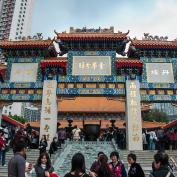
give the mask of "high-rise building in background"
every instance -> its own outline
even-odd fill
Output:
[[[6,39],[17,40],[25,36],[26,37],[30,35],[32,22],[32,16],[34,4],[34,0],[0,0],[0,39]]]
[[[34,107],[32,105],[28,107],[25,107],[24,112],[24,118],[28,120],[30,122],[39,121],[40,120],[41,110],[39,108],[35,107]]]

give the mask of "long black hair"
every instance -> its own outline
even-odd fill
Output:
[[[45,156],[47,160],[46,167],[47,170],[51,168],[51,161],[49,157],[48,153],[44,152],[45,153],[41,153],[37,161],[37,165],[40,166],[41,164],[41,159]]]
[[[100,160],[100,166],[98,172],[98,177],[111,177],[112,175],[111,171],[107,162],[108,162],[108,158],[105,154],[101,154],[103,155],[100,155],[99,162]]]
[[[86,169],[85,171],[85,160],[84,155],[80,153],[76,153],[72,158],[72,162],[71,163],[72,167],[71,168],[71,172],[74,172],[75,174],[75,176],[79,176],[79,173],[85,173]]]

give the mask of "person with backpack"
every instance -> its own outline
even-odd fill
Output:
[[[172,171],[169,166],[169,156],[164,152],[158,151],[160,152],[158,152],[154,155],[153,170],[150,174],[149,177],[175,177]]]
[[[127,173],[125,169],[124,165],[119,159],[119,153],[117,151],[113,151],[110,155],[110,157],[112,161],[112,162],[109,163],[109,167],[111,171],[112,177],[127,177]]]

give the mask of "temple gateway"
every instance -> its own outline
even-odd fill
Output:
[[[114,28],[106,29],[89,29],[85,28],[81,29],[75,29],[71,27],[69,32],[56,33],[55,39],[43,40],[40,34],[40,38],[25,38],[19,41],[0,41],[0,48],[7,62],[7,66],[0,67],[0,112],[2,112],[3,105],[12,102],[31,102],[42,105],[40,125],[40,136],[46,134],[50,142],[55,135],[57,127],[57,120],[61,121],[73,119],[73,123],[81,120],[84,124],[94,122],[103,123],[107,120],[112,120],[117,122],[124,117],[126,121],[127,150],[142,150],[142,119],[141,112],[147,109],[150,103],[171,103],[176,104],[177,100],[177,41],[167,41],[166,37],[151,36],[147,33],[142,40],[128,38],[128,33],[114,32]],[[60,51],[61,52],[57,53],[54,43],[58,44]]]

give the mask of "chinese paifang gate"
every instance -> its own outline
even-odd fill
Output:
[[[29,101],[38,104],[42,104],[40,127],[40,134],[46,134],[50,142],[56,131],[57,119],[61,124],[62,127],[67,126],[67,121],[73,120],[73,125],[77,125],[82,128],[84,125],[96,124],[97,127],[105,128],[109,124],[121,127],[120,123],[123,118],[126,122],[127,138],[127,148],[130,150],[142,150],[142,130],[141,111],[146,111],[150,109],[151,103],[156,102],[164,102],[176,104],[177,98],[177,41],[169,41],[165,38],[156,36],[155,37],[147,35],[141,40],[128,38],[128,33],[114,32],[114,28],[104,29],[89,29],[85,28],[81,29],[75,29],[71,27],[69,32],[56,33],[56,37],[52,40],[24,38],[18,41],[0,41],[0,48],[7,62],[7,66],[1,64],[0,73],[0,103],[2,112],[2,105],[14,101]],[[58,44],[60,51],[61,52],[57,53],[54,43]],[[124,51],[128,48],[127,52]]]

